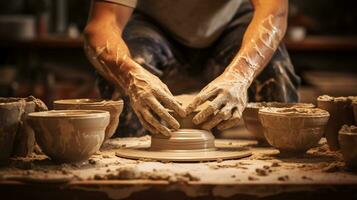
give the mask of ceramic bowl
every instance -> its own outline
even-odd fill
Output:
[[[24,112],[26,104],[25,100],[13,99],[1,98],[0,101],[0,157],[0,161],[2,161],[6,160],[10,157],[13,150],[14,143],[18,127],[21,121],[21,117]]]
[[[110,114],[110,121],[109,125],[106,130],[105,139],[104,141],[112,137],[116,130],[118,126],[119,122],[119,117],[123,109],[123,104],[124,106],[123,100],[114,100],[92,99],[65,99],[63,100],[58,100],[54,101],[54,109],[59,110],[70,110],[74,109],[95,110],[104,110],[109,112]]]
[[[264,131],[258,116],[259,110],[260,109],[266,107],[287,108],[294,107],[298,107],[313,108],[314,106],[313,104],[303,103],[291,103],[271,102],[256,102],[252,103],[248,103],[248,104],[243,113],[243,118],[245,126],[249,132],[253,135],[258,142],[258,144],[259,144],[264,146],[268,144],[264,135]]]
[[[52,111],[48,111],[31,113],[28,115],[28,119],[35,132],[36,141],[47,156],[58,162],[79,162],[87,159],[98,150],[103,142],[105,135],[105,130],[109,123],[110,115],[108,111],[90,110],[54,110]]]
[[[351,126],[345,125],[340,129],[338,137],[341,150],[344,159],[348,167],[356,170],[357,168],[357,126]]]
[[[352,103],[352,97],[333,97],[324,95],[317,98],[317,104],[318,108],[320,108],[329,112],[330,116],[325,132],[325,136],[327,140],[330,150],[334,150],[334,151],[339,149],[338,133],[343,124],[352,125],[354,122]]]
[[[309,149],[317,145],[322,136],[329,117],[329,112],[315,108],[262,108],[259,112],[259,117],[264,129],[264,134],[269,144],[278,149],[281,154],[291,155],[305,153]]]

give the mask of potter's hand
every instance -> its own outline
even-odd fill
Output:
[[[207,100],[211,100],[208,105],[201,110],[193,119],[193,123],[198,124],[202,124],[202,128],[209,130],[218,125],[217,129],[222,130],[227,129],[235,126],[240,119],[243,111],[247,103],[247,90],[250,84],[242,77],[230,72],[225,72],[218,77],[201,90],[200,93],[196,96],[192,102],[186,109],[187,115],[193,111]]]
[[[177,130],[180,126],[176,119],[169,114],[168,109],[174,110],[178,114],[183,117],[185,115],[185,111],[180,104],[174,97],[171,93],[168,88],[160,79],[143,68],[139,67],[129,72],[130,76],[128,86],[126,92],[129,96],[132,107],[145,129],[149,131],[154,134],[160,133],[169,137],[171,130],[160,123],[160,118],[166,122],[173,129]],[[132,64],[139,64],[132,62]]]

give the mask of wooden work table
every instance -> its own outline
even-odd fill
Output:
[[[13,159],[10,164],[0,169],[0,194],[10,199],[34,198],[39,199],[124,199],[128,198],[137,199],[184,199],[189,198],[206,199],[210,198],[219,199],[297,199],[329,199],[334,197],[342,199],[355,199],[357,192],[357,175],[347,170],[339,153],[329,151],[324,140],[320,141],[320,145],[302,156],[291,158],[281,158],[277,150],[267,147],[257,147],[254,141],[244,140],[217,140],[217,142],[232,148],[248,148],[252,150],[253,155],[244,159],[223,161],[195,163],[165,163],[153,161],[138,161],[116,157],[115,152],[122,148],[128,148],[138,145],[148,145],[150,141],[150,136],[138,138],[132,138],[112,139],[105,144],[102,149],[87,162],[75,164],[56,164],[42,155],[35,155],[30,158],[22,159]]]

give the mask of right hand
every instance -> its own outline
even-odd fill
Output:
[[[178,101],[177,101],[168,88],[160,79],[146,70],[138,64],[132,60],[128,60],[127,64],[132,65],[137,65],[137,67],[133,67],[132,71],[128,72],[129,80],[125,89],[130,99],[131,105],[134,111],[145,129],[154,134],[162,134],[166,136],[170,136],[171,132],[169,128],[163,125],[160,121],[164,120],[171,128],[175,130],[179,129],[180,125],[176,119],[169,114],[168,109],[172,110],[182,117],[186,115],[184,109]]]

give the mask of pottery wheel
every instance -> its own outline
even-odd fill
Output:
[[[153,135],[151,139],[151,143],[150,147],[135,148],[127,148],[121,149],[116,152],[116,155],[124,158],[135,159],[146,159],[164,161],[186,162],[203,161],[210,161],[219,159],[223,160],[228,159],[236,159],[246,157],[251,155],[251,151],[234,148],[226,148],[215,146],[215,139],[211,132],[195,129],[180,129],[180,130],[173,132],[171,137],[168,138],[160,135]]]

